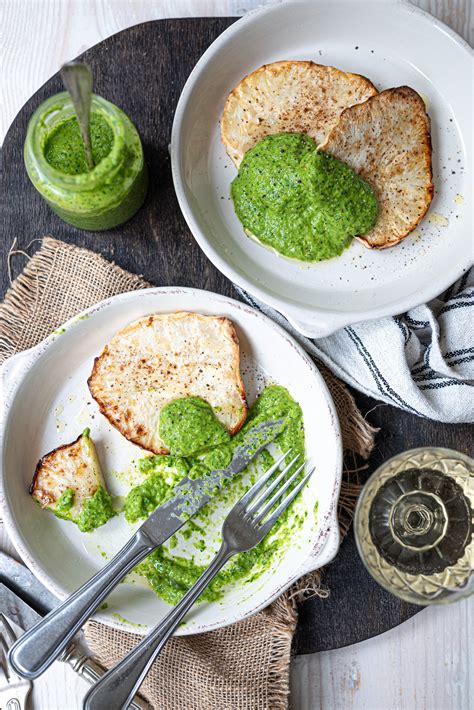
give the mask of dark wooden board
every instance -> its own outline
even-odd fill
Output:
[[[30,242],[45,234],[97,251],[126,269],[141,274],[156,285],[186,285],[214,291],[238,298],[231,282],[216,270],[197,246],[180,212],[173,188],[168,151],[173,114],[182,88],[193,66],[212,41],[236,19],[232,18],[201,18],[150,22],[130,28],[104,41],[84,54],[83,58],[93,67],[96,92],[122,107],[130,116],[140,131],[150,172],[150,188],[145,205],[131,221],[117,229],[102,233],[85,232],[66,225],[52,213],[30,184],[23,165],[22,149],[28,120],[33,111],[44,98],[63,88],[58,76],[52,77],[28,102],[18,115],[8,133],[4,144],[1,183],[0,247],[2,256],[0,266],[0,286],[2,296],[8,287],[7,254],[13,240],[17,237],[17,248],[32,252],[39,244]],[[327,600],[311,599],[301,604],[294,651],[301,654],[341,647],[373,636],[396,626],[420,610],[385,593],[366,573],[356,551],[353,538],[349,533],[335,562],[327,567],[324,581],[332,592]],[[381,428],[369,471],[394,454],[411,447],[432,444],[467,450],[471,430],[466,426],[446,426],[418,418],[387,405],[379,405],[373,400],[354,392],[357,401],[364,414],[370,411],[369,420]]]

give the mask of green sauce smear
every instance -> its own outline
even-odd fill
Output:
[[[86,499],[78,516],[74,517],[71,515],[70,511],[74,503],[74,491],[71,489],[66,489],[61,495],[56,506],[50,510],[59,518],[70,521],[76,524],[81,532],[88,532],[106,523],[108,520],[116,515],[113,505],[111,497],[104,487],[100,486],[91,497]]]
[[[169,448],[171,454],[186,457],[228,441],[230,437],[226,429],[217,419],[211,406],[205,401],[197,397],[190,396],[172,401],[163,408],[160,414],[159,433],[161,438]]]
[[[291,448],[293,457],[300,453],[300,461],[304,456],[304,435],[302,410],[285,388],[277,385],[270,385],[265,388],[249,411],[249,416],[242,430],[232,438],[197,456],[182,457],[176,456],[154,456],[143,459],[139,462],[140,471],[147,476],[143,483],[133,488],[126,497],[124,508],[128,522],[135,522],[146,517],[153,509],[173,495],[173,488],[184,476],[203,475],[213,469],[227,466],[236,447],[251,428],[268,419],[286,418],[286,429],[275,439],[275,445],[282,453]],[[209,503],[163,546],[154,551],[136,570],[146,577],[156,594],[169,603],[175,604],[206,568],[194,560],[172,553],[180,538],[191,539],[197,551],[201,552],[206,549],[208,533],[217,527],[212,513],[221,507],[227,512],[256,479],[259,471],[266,470],[274,460],[265,449],[244,472],[223,486]],[[294,504],[280,517],[269,535],[255,548],[234,557],[218,575],[200,597],[211,602],[220,598],[226,585],[237,580],[251,581],[256,578],[275,561],[276,556],[284,551],[291,540],[294,532],[303,522],[303,517],[295,513]],[[201,442],[204,438],[196,431],[197,441]],[[250,478],[242,479],[251,471]]]
[[[189,463],[184,459],[177,457],[159,455],[143,459],[138,462],[139,471],[147,476],[143,483],[134,487],[126,496],[123,509],[127,520],[132,523],[146,517],[159,505],[165,502],[172,494],[173,486],[188,474],[190,467]]]
[[[341,254],[354,236],[366,234],[376,223],[378,211],[377,202],[372,188],[345,163],[316,148],[314,141],[308,135],[297,133],[283,133],[265,137],[245,155],[238,173],[231,186],[231,194],[237,215],[248,233],[284,256],[307,262],[326,260]]]
[[[44,154],[47,161],[54,169],[66,174],[75,175],[89,172],[84,146],[76,117],[72,117],[59,124],[48,136],[44,150]],[[113,129],[101,115],[92,112],[90,119],[90,133],[94,165],[100,163],[111,151],[114,140]]]
[[[87,532],[96,528],[104,524],[116,514],[112,502],[112,498],[102,485],[100,486],[93,495],[85,501],[80,514],[74,521],[81,532]]]
[[[75,495],[73,489],[66,489],[61,495],[56,505],[55,510],[56,513],[67,513],[72,507],[74,503],[74,499]]]

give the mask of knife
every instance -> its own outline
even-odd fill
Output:
[[[0,610],[12,621],[23,630],[29,629],[41,620],[49,603],[51,608],[56,605],[57,600],[34,576],[30,570],[6,554],[0,551],[0,584]],[[73,641],[57,660],[67,663],[79,675],[92,685],[96,682],[105,674],[106,670],[83,652]],[[134,710],[149,710],[150,705],[136,695],[130,706]],[[15,590],[21,589],[20,594]],[[23,589],[27,590],[23,595]]]
[[[40,676],[66,648],[75,634],[120,581],[143,559],[178,530],[210,500],[213,494],[223,483],[242,471],[285,427],[285,419],[264,421],[253,427],[244,435],[243,440],[234,450],[232,460],[227,468],[211,471],[204,478],[192,479],[186,477],[175,487],[173,496],[154,511],[125,545],[109,563],[66,600],[20,638],[10,649],[9,661],[18,674],[31,680]]]

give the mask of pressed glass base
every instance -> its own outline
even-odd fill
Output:
[[[473,540],[474,476],[474,461],[468,457],[447,449],[427,448],[408,451],[389,460],[372,475],[361,493],[355,516],[355,532],[359,552],[368,570],[379,583],[394,594],[410,602],[424,604],[445,602],[469,595],[474,589],[474,544]]]

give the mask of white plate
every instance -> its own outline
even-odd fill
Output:
[[[321,338],[350,323],[403,312],[438,295],[466,270],[472,261],[472,101],[472,58],[469,46],[446,26],[410,4],[391,2],[346,2],[314,0],[283,3],[252,12],[226,30],[202,56],[185,85],[177,107],[172,132],[171,153],[174,182],[181,209],[196,240],[213,263],[234,282],[283,313],[301,333]],[[416,231],[396,247],[381,251],[369,250],[355,240],[340,258],[306,266],[283,259],[246,237],[229,198],[230,183],[237,172],[221,145],[219,121],[227,94],[244,76],[265,63],[286,59],[306,59],[366,75],[381,89],[408,84],[424,97],[432,124],[433,164],[435,195],[430,212]]]
[[[266,380],[271,379],[286,387],[303,408],[308,457],[315,463],[317,471],[298,503],[309,511],[303,527],[295,536],[290,547],[281,560],[254,582],[229,588],[221,601],[197,606],[177,633],[183,634],[206,631],[241,619],[268,604],[299,576],[322,565],[335,555],[338,545],[336,506],[341,474],[341,441],[338,421],[330,395],[315,365],[290,336],[272,321],[246,305],[209,292],[180,288],[157,288],[120,295],[101,303],[71,321],[37,347],[5,362],[2,373],[5,415],[2,430],[2,515],[13,543],[27,565],[52,592],[62,598],[77,588],[105,564],[101,552],[109,556],[119,549],[132,534],[122,515],[92,533],[82,535],[74,524],[60,520],[37,506],[27,492],[39,457],[60,444],[72,441],[88,425],[96,443],[108,486],[113,494],[124,495],[130,486],[113,473],[128,471],[131,461],[144,455],[143,451],[123,438],[100,413],[88,390],[86,381],[95,357],[116,331],[135,319],[152,313],[189,311],[228,316],[236,326],[242,353],[242,372],[250,404]],[[170,608],[142,583],[120,584],[108,600],[109,607],[96,617],[110,625],[143,633]],[[212,540],[217,545],[220,534],[217,528]],[[317,520],[313,512],[317,501],[319,506]]]

